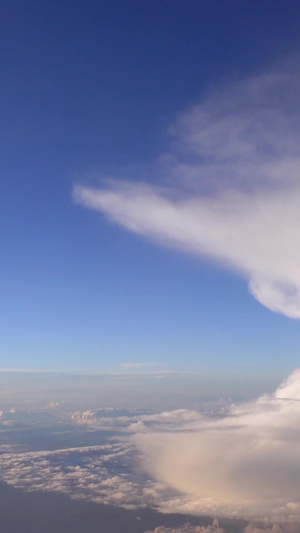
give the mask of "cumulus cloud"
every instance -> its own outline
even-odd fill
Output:
[[[137,182],[109,181],[100,189],[77,185],[73,192],[75,201],[89,208],[97,210],[129,230],[164,244],[207,257],[239,273],[248,280],[250,293],[261,303],[272,310],[293,318],[300,318],[300,272],[298,266],[300,258],[300,180],[299,131],[300,107],[298,95],[300,87],[297,61],[271,71],[231,85],[212,94],[199,104],[180,116],[170,130],[172,140],[169,152],[162,155],[157,165],[157,172],[164,177],[160,186]]]
[[[136,451],[130,442],[118,442],[94,446],[90,446],[60,449],[52,451],[37,451],[17,453],[12,449],[3,449],[0,455],[0,479],[11,485],[27,491],[39,490],[67,494],[70,498],[81,499],[95,502],[121,506],[128,509],[134,509],[148,506],[157,507],[159,502],[170,501],[174,498],[174,491],[170,490],[166,485],[136,474]]]
[[[104,409],[90,410],[74,414],[73,422],[92,423],[99,429],[115,431],[114,438],[100,445],[44,451],[24,451],[18,447],[2,447],[0,457],[0,479],[14,486],[27,490],[42,490],[63,492],[71,497],[134,508],[149,506],[165,513],[181,513],[185,515],[226,517],[265,521],[265,526],[250,524],[244,533],[299,533],[300,522],[300,368],[281,384],[273,394],[260,396],[257,400],[236,405],[216,406],[210,411],[206,408],[201,411],[183,409],[158,413]],[[186,524],[184,533],[199,533]],[[160,529],[164,533],[171,533],[167,530]]]
[[[225,531],[219,524],[219,522],[216,518],[211,525],[206,527],[207,526],[193,526],[187,523],[182,526],[178,528],[171,528],[163,526],[159,526],[152,531],[147,531],[144,533],[225,533]]]
[[[221,516],[235,516],[259,519],[266,519],[278,522],[290,521],[295,523],[300,521],[300,382],[300,370],[296,370],[273,394],[260,397],[257,401],[233,406],[224,417],[204,417],[193,425],[193,431],[177,432],[146,432],[135,435],[134,439],[144,458],[142,464],[143,468],[158,480],[181,492],[190,498],[184,505],[192,512]]]

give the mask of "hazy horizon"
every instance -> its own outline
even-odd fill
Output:
[[[300,533],[300,356],[300,238],[300,8],[296,0],[236,2],[229,0],[124,1],[22,0],[1,6],[2,122],[1,232],[0,437],[0,507],[3,533],[34,533],[42,530],[133,533]]]

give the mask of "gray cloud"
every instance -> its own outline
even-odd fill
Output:
[[[179,249],[208,257],[239,273],[248,280],[250,293],[261,303],[272,310],[293,318],[300,318],[300,275],[298,267],[300,256],[300,179],[299,134],[300,107],[298,95],[300,87],[299,70],[295,62],[267,73],[236,83],[209,96],[200,104],[181,115],[170,130],[172,141],[169,153],[163,154],[158,163],[158,173],[164,177],[161,187],[143,183],[110,181],[101,189],[77,185],[73,192],[75,201],[85,206],[102,212],[115,222],[134,232]]]
[[[295,524],[274,524],[269,526],[268,524],[262,525],[248,524],[245,528],[243,533],[299,533],[299,526]]]

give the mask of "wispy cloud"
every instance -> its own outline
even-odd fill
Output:
[[[32,373],[36,374],[36,373],[40,374],[57,373],[59,372],[54,370],[40,369],[18,368],[0,368],[0,373],[27,373],[31,374]]]
[[[300,318],[300,205],[300,158],[299,154],[300,134],[300,107],[299,98],[300,80],[298,65],[294,62],[264,74],[244,80],[214,93],[199,104],[180,116],[170,130],[172,140],[169,152],[162,155],[158,163],[158,173],[164,177],[160,186],[134,182],[108,181],[101,189],[77,185],[72,193],[76,202],[101,212],[128,229],[166,245],[211,258],[226,267],[238,272],[248,280],[250,293],[261,303],[272,310],[293,318]]]
[[[156,362],[127,362],[129,363],[124,363],[119,366],[122,368],[131,369],[138,368],[151,367],[155,367],[160,366],[160,363]]]

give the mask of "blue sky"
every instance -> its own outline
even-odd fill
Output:
[[[176,194],[187,195],[185,188],[192,175],[184,173],[178,179],[180,147],[175,144],[183,138],[183,122],[190,128],[197,109],[204,110],[208,117],[206,127],[211,128],[210,106],[217,110],[217,120],[223,121],[229,88],[235,99],[255,80],[261,80],[270,73],[280,73],[278,97],[270,91],[270,104],[260,81],[261,99],[251,104],[256,109],[280,109],[279,118],[294,116],[281,130],[284,140],[297,124],[298,110],[294,110],[293,89],[300,86],[296,76],[300,39],[300,9],[297,2],[233,2],[229,1],[95,2],[10,2],[1,7],[2,120],[1,211],[2,215],[0,283],[1,368],[91,371],[104,372],[153,371],[156,362],[158,371],[213,372],[219,367],[229,374],[277,376],[282,377],[298,366],[299,321],[291,316],[294,311],[270,310],[269,286],[255,285],[256,300],[248,291],[249,278],[244,266],[237,268],[208,254],[182,250],[183,244],[171,246],[147,231],[129,230],[121,184],[130,182],[132,197],[144,213],[147,196],[139,203],[136,193],[144,182],[158,200],[160,187],[172,185]],[[101,205],[99,213],[83,208],[92,206],[81,198],[74,201],[74,186],[98,190],[104,178],[117,179],[116,189],[121,203],[117,216],[111,214],[111,207]],[[297,257],[281,254],[279,246],[271,249],[275,264],[280,255],[279,282],[298,284],[290,266]],[[242,97],[241,103],[229,111],[236,120],[245,120],[246,104]],[[193,187],[193,196],[207,196],[201,171]],[[275,162],[295,157],[291,143]],[[243,188],[250,188],[248,177],[240,173]],[[279,196],[284,199],[287,192],[295,196],[293,184]],[[260,164],[265,163],[266,151],[261,144]],[[256,151],[246,169],[252,172]],[[259,130],[269,133],[265,120]],[[291,102],[291,108],[286,112],[285,98]],[[121,366],[127,363],[139,363],[137,367]],[[259,172],[253,179],[254,184],[260,181]],[[138,216],[134,223],[145,224]],[[297,181],[297,165],[292,170]],[[276,230],[270,239],[278,240]],[[221,174],[229,168],[223,164]]]

